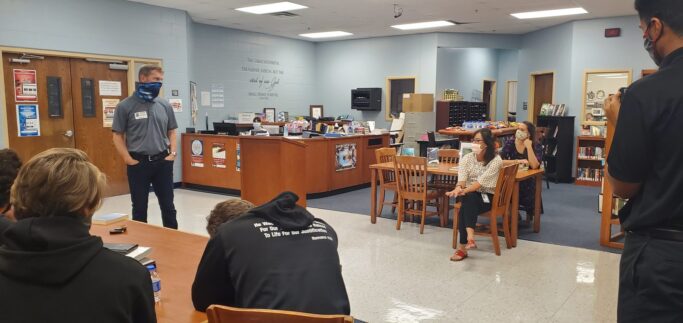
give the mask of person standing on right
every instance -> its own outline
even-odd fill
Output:
[[[160,66],[145,65],[140,69],[135,93],[118,104],[116,109],[112,128],[114,145],[127,166],[127,173],[133,209],[133,220],[147,223],[147,216],[149,189],[151,183],[159,202],[164,227],[178,229],[174,201],[173,165],[176,155],[176,131],[178,127],[174,113],[168,101],[158,97],[162,84],[164,74]]]
[[[611,96],[605,104],[608,123],[616,125],[613,141],[607,162],[606,176],[616,195],[630,200],[619,214],[626,237],[620,268],[620,280],[617,317],[619,322],[683,322],[683,199],[680,194],[683,190],[683,147],[680,140],[683,127],[683,0],[635,0],[635,7],[640,17],[645,49],[660,68],[657,72],[634,83],[623,93]]]

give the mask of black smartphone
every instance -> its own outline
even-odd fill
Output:
[[[127,229],[126,226],[119,226],[121,227],[116,227],[109,230],[109,233],[112,234],[120,234],[125,233]]]

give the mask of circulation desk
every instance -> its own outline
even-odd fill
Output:
[[[375,149],[389,147],[389,134],[382,135],[358,135],[335,138],[316,137],[307,139],[297,138],[288,140],[304,144],[303,152],[306,164],[303,177],[304,189],[307,194],[319,194],[370,183],[370,165],[375,163]],[[246,137],[199,134],[182,134],[182,162],[183,184],[195,185],[241,191],[242,163],[249,162],[241,158],[239,152],[244,144],[267,146],[279,137]],[[262,178],[263,185],[267,185],[267,178]]]

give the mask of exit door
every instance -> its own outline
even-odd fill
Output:
[[[110,121],[113,116],[113,109],[105,109],[104,103],[112,104],[128,96],[127,70],[111,70],[108,63],[90,62],[80,58],[67,58],[46,56],[41,59],[31,58],[28,63],[20,63],[9,61],[23,54],[5,53],[2,58],[5,63],[4,73],[7,116],[7,125],[9,132],[9,144],[11,149],[15,150],[24,161],[49,148],[63,147],[80,149],[87,153],[91,161],[107,176],[108,182],[105,197],[129,193],[125,164],[116,151],[113,145]],[[40,132],[39,136],[21,136],[17,117],[18,105],[37,105]],[[37,95],[34,102],[25,102],[16,97],[15,70],[35,71],[37,86]],[[117,84],[120,88],[120,93],[116,93]],[[110,82],[101,86],[100,81]],[[100,93],[100,89],[105,89],[105,93]]]

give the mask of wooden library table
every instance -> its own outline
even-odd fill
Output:
[[[106,225],[92,225],[90,234],[102,237],[104,243],[133,243],[143,246],[152,247],[150,258],[156,260],[157,270],[161,279],[161,302],[156,307],[157,320],[161,323],[170,322],[186,323],[191,322],[203,322],[207,320],[206,313],[195,311],[191,298],[191,288],[197,268],[199,262],[208,240],[207,237],[151,225],[135,221],[127,221]],[[128,228],[126,233],[113,235],[109,235],[110,228],[124,225]]]
[[[511,238],[512,246],[516,247],[518,235],[519,217],[519,186],[522,181],[533,178],[535,179],[535,191],[533,229],[536,233],[540,232],[541,210],[541,202],[542,180],[544,170],[539,169],[533,170],[521,170],[517,172],[512,198],[511,215]]]
[[[376,223],[377,213],[377,172],[384,170],[394,170],[394,163],[392,162],[373,164],[369,166],[371,173],[371,223],[374,224]],[[441,163],[436,167],[427,167],[427,173],[431,175],[438,175],[457,176],[458,173],[456,169],[451,169],[457,166],[457,164],[445,163]]]

